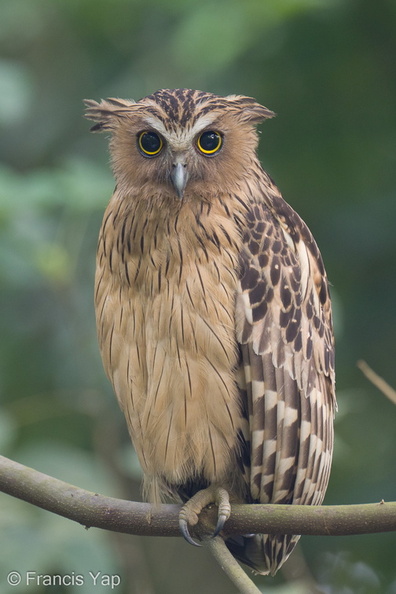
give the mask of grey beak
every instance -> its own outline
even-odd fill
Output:
[[[170,176],[173,185],[179,198],[182,199],[184,194],[184,192],[188,178],[187,165],[179,162],[172,165],[172,171]]]

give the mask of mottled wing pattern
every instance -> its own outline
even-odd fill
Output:
[[[254,203],[248,212],[241,256],[241,270],[236,315],[237,337],[241,350],[240,388],[246,404],[247,428],[245,437],[250,451],[250,467],[246,470],[253,502],[288,504],[321,504],[329,478],[333,441],[333,418],[335,405],[334,384],[334,355],[331,310],[326,277],[318,247],[306,225],[281,196],[274,193],[270,203]],[[262,561],[264,555],[267,572],[274,573],[290,554],[299,537],[259,535],[245,540],[242,558],[256,569],[263,572]]]

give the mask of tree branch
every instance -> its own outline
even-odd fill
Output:
[[[228,577],[237,588],[240,593],[245,594],[261,594],[261,592],[258,588],[244,571],[228,549],[223,539],[219,537],[212,538],[210,537],[204,539],[205,544]]]
[[[179,536],[178,517],[180,506],[173,504],[153,506],[149,504],[133,502],[108,497],[87,491],[54,478],[0,456],[0,490],[10,495],[77,522],[87,527],[95,527],[130,534],[150,536]],[[232,505],[232,514],[223,531],[224,535],[256,533],[328,535],[348,535],[396,531],[396,502],[382,502],[373,504],[329,506],[277,505]],[[200,525],[214,526],[216,522],[216,509],[207,509],[202,512]]]
[[[395,404],[396,404],[396,392],[383,378],[373,371],[367,363],[362,360],[357,361],[357,366],[363,373],[370,382]]]

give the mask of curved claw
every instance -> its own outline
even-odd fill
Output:
[[[219,514],[217,521],[217,523],[214,531],[211,538],[215,538],[220,533],[224,526],[229,516],[230,515],[224,514]]]
[[[188,524],[186,520],[184,519],[179,519],[179,528],[181,533],[186,541],[190,544],[194,546],[200,547],[203,546],[191,538],[188,528]]]
[[[179,515],[179,528],[181,533],[187,542],[195,546],[202,546],[190,537],[189,526],[194,526],[198,523],[199,515],[204,508],[214,502],[218,508],[217,524],[211,538],[215,537],[220,533],[223,528],[225,523],[229,518],[231,513],[231,509],[228,492],[225,489],[215,485],[211,485],[205,489],[197,492],[183,506]]]

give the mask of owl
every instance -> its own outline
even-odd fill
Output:
[[[180,528],[186,539],[193,543],[189,530],[196,523],[204,505],[218,503],[217,535],[230,515],[230,503],[321,504],[328,484],[333,445],[333,418],[336,405],[334,383],[334,346],[331,309],[327,279],[319,249],[306,224],[287,203],[260,164],[256,151],[258,141],[256,125],[275,114],[249,97],[237,95],[221,96],[193,89],[160,90],[136,102],[122,99],[87,100],[86,117],[96,122],[91,130],[109,133],[110,152],[116,187],[105,213],[98,243],[95,291],[97,329],[103,363],[125,417],[144,475],[143,496],[153,503],[171,499],[185,502],[180,513]],[[293,550],[299,536],[255,534],[225,539],[233,555],[258,573],[274,575]]]

